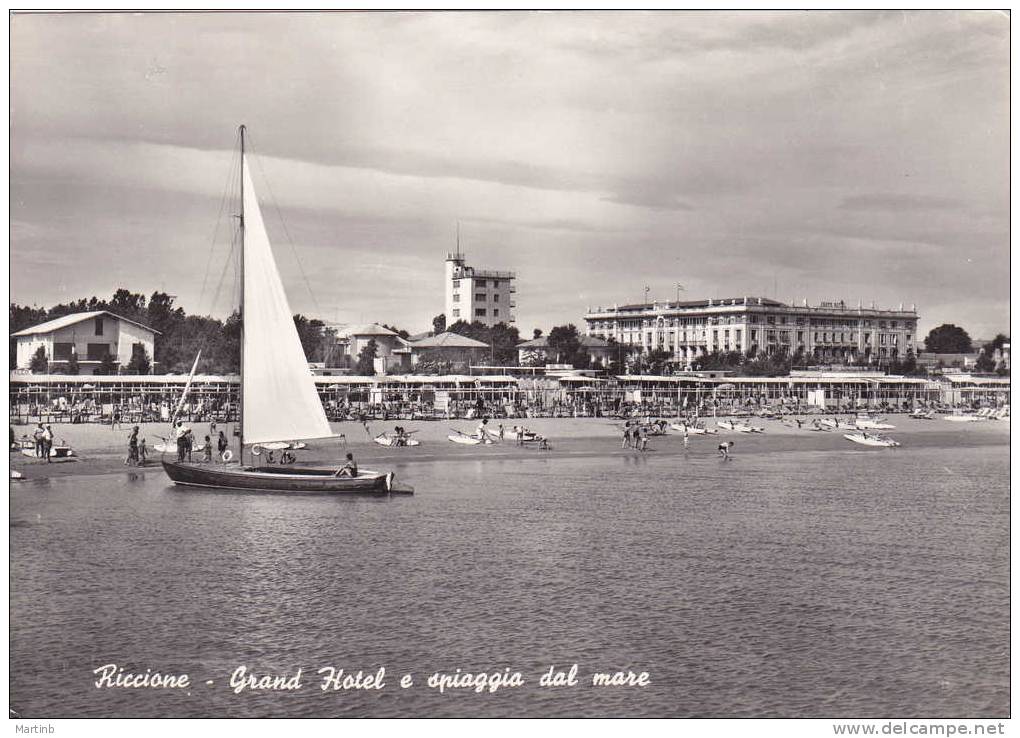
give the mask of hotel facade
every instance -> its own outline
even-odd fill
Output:
[[[470,323],[477,321],[489,327],[502,323],[512,324],[516,318],[513,311],[516,306],[515,298],[515,272],[477,269],[466,264],[465,255],[459,252],[447,255],[445,265],[445,315],[448,326],[460,320]]]
[[[848,305],[844,302],[821,302],[818,306],[792,305],[761,297],[734,298],[673,302],[668,301],[590,308],[584,317],[588,335],[608,340],[612,338],[624,346],[639,347],[645,351],[662,350],[672,354],[676,362],[688,366],[696,357],[716,352],[740,352],[746,354],[803,353],[819,360],[853,364],[886,363],[905,356],[914,346],[918,317],[915,307],[894,310]]]

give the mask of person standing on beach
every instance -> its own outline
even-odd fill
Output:
[[[729,450],[734,444],[734,441],[727,441],[719,444],[718,448],[720,456],[725,460],[730,459]]]
[[[648,430],[645,426],[638,427],[638,435],[640,446],[640,450],[643,452],[647,450],[648,438]]]
[[[139,461],[138,435],[139,431],[139,426],[134,426],[134,427],[129,437],[128,446],[128,455],[124,465],[138,465]]]
[[[219,456],[222,460],[224,454],[228,448],[229,444],[228,440],[223,430],[219,430],[218,447]]]
[[[33,437],[35,444],[35,456],[42,459],[43,453],[43,440],[44,429],[41,421],[33,432]]]
[[[146,442],[145,438],[141,438],[139,445],[139,466],[144,466],[147,460],[147,451]]]
[[[211,463],[212,459],[212,447],[211,438],[208,434],[205,438],[204,452],[203,461],[206,463]]]
[[[47,425],[42,436],[42,449],[43,455],[46,459],[47,463],[51,463],[51,452],[54,436],[51,425]]]
[[[631,441],[631,428],[629,423],[624,426],[623,433],[623,438],[621,448],[626,448],[630,447]]]
[[[683,432],[682,430],[683,438],[683,444],[685,449],[687,449],[689,444],[689,434],[687,424],[686,426],[686,422],[683,426]]]
[[[120,410],[119,406],[115,406],[113,409],[111,424],[111,430],[115,430],[119,428],[121,419]]]

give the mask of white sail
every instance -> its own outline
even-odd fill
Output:
[[[175,426],[176,420],[182,410],[195,374],[201,354],[201,350],[199,350],[194,361],[180,399],[171,417],[170,421],[171,429]]]
[[[245,444],[287,440],[321,438],[333,435],[316,390],[276,265],[253,186],[248,164],[242,161],[244,196],[244,232],[243,383],[243,435]]]

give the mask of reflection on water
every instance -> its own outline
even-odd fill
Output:
[[[697,452],[584,458],[544,457],[422,462],[396,469],[418,494],[399,498],[285,497],[180,490],[155,471],[18,483],[11,491],[11,704],[22,716],[244,716],[577,715],[704,716],[1003,715],[1008,713],[1008,448],[1003,445],[948,449],[935,445],[884,453],[781,450],[759,453],[739,442],[733,462],[722,462],[704,445]],[[192,691],[94,689],[92,670],[107,663],[193,675]],[[424,685],[428,674],[521,670],[526,686],[480,694],[467,689],[441,695]],[[305,674],[302,692],[232,695],[226,681],[241,663],[258,673]],[[327,665],[351,672],[387,667],[387,689],[377,692],[320,692],[314,672]],[[648,687],[591,688],[594,670],[649,671]],[[540,689],[536,681],[551,666],[564,669],[579,664],[579,687]],[[401,691],[396,679],[414,673],[415,687]]]

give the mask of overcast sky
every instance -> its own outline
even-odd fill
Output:
[[[978,338],[1009,330],[1008,17],[997,12],[811,12],[188,14],[16,15],[12,23],[12,301],[42,305],[126,288],[169,291],[188,312],[224,314],[230,299],[231,271],[218,300],[211,299],[228,254],[227,223],[214,235],[239,123],[248,125],[256,153],[255,179],[293,310],[330,320],[385,322],[423,331],[443,308],[443,259],[454,243],[458,219],[469,264],[518,272],[517,323],[523,335],[567,321],[581,325],[587,307],[642,300],[646,285],[652,298],[673,299],[680,281],[688,299],[756,294],[788,300],[842,299],[887,307],[917,303],[923,333],[940,322],[956,322]]]

